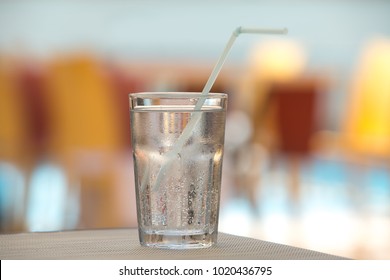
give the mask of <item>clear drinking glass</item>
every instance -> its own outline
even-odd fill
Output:
[[[227,99],[227,95],[220,93],[210,93],[204,96],[200,93],[182,92],[156,92],[129,94],[130,108],[130,117],[134,165],[137,211],[138,225],[140,244],[147,246],[181,249],[190,248],[203,248],[212,246],[217,241],[219,208]]]

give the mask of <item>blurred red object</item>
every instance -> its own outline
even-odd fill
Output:
[[[28,131],[29,137],[29,145],[30,145],[34,155],[39,159],[46,151],[48,127],[48,116],[47,111],[48,105],[44,97],[44,89],[43,82],[45,73],[43,67],[37,64],[27,62],[19,65],[18,76],[18,81],[23,97],[23,107],[29,119]]]
[[[270,94],[275,103],[276,109],[276,129],[278,134],[279,146],[279,151],[284,154],[305,155],[309,154],[311,150],[310,146],[312,137],[316,131],[317,127],[317,110],[318,86],[315,80],[307,79],[302,79],[287,82],[275,83],[271,86]]]

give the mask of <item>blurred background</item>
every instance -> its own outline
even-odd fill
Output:
[[[357,259],[390,259],[390,1],[381,0],[363,1],[253,1],[214,0],[182,1],[175,0],[161,1],[139,0],[87,1],[44,0],[20,1],[2,0],[0,4],[0,233],[43,231],[95,228],[136,227],[136,216],[127,94],[131,92],[164,90],[183,91],[201,91],[233,30],[238,26],[288,28],[289,35],[243,35],[238,38],[212,91],[229,93],[220,222],[220,231],[296,246]]]

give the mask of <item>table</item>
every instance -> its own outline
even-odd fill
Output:
[[[99,229],[95,230],[84,230],[34,233],[0,234],[0,260],[9,260],[23,259],[27,260],[36,259],[42,260],[55,259],[67,260],[72,259],[78,260],[87,259],[95,260],[99,259],[108,260],[112,259],[119,260],[144,260],[148,259],[159,260],[168,260],[181,259],[185,260],[196,259],[205,260],[209,259],[226,260],[239,260],[243,259],[252,260],[292,260],[330,260],[345,259],[341,257],[305,249],[275,243],[249,238],[236,236],[224,233],[219,233],[217,245],[206,249],[176,250],[141,247],[138,240],[138,231],[134,229]]]

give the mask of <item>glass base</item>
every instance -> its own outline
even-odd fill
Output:
[[[166,249],[193,249],[206,248],[210,247],[216,243],[216,233],[208,234],[210,233],[196,233],[186,234],[182,232],[157,232],[149,233],[140,231],[139,233],[140,241],[141,245],[149,247],[163,248]]]

